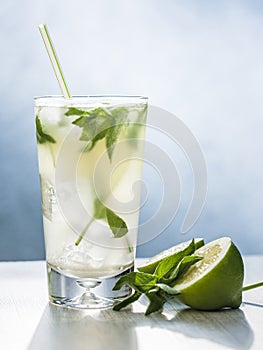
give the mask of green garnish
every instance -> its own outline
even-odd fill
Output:
[[[56,143],[55,139],[50,135],[44,132],[41,123],[40,119],[37,115],[35,120],[36,122],[36,129],[37,141],[40,145],[41,144],[48,142],[52,143]]]
[[[120,238],[127,234],[128,230],[127,225],[124,220],[111,210],[105,206],[103,204],[99,199],[100,198],[96,198],[94,202],[94,212],[93,217],[88,224],[87,224],[75,243],[75,245],[78,245],[86,234],[87,230],[91,224],[95,219],[99,220],[100,219],[106,220],[115,238]]]
[[[112,231],[115,238],[120,238],[124,236],[128,231],[127,225],[126,225],[125,221],[121,218],[115,213],[111,210],[107,208],[106,209],[106,213],[107,221]]]
[[[127,284],[134,289],[134,293],[130,296],[114,306],[113,310],[117,311],[139,299],[140,296],[144,294],[148,298],[149,302],[145,315],[148,315],[153,312],[161,311],[165,302],[180,293],[173,288],[175,282],[183,276],[190,267],[198,261],[202,259],[202,257],[191,255],[196,251],[194,240],[194,238],[189,245],[185,249],[175,253],[165,258],[159,262],[153,274],[141,272],[131,272],[121,277],[114,286],[113,290],[119,290],[123,285]]]
[[[98,197],[96,197],[93,204],[93,210],[94,214],[93,214],[95,219],[105,219],[106,217],[106,208],[102,203]]]
[[[72,116],[76,115],[81,116],[87,114],[87,112],[74,107],[70,107],[66,113],[64,114],[67,116]]]
[[[129,110],[125,107],[116,108],[111,111],[101,107],[96,108],[89,111],[84,111],[74,107],[70,107],[65,114],[67,116],[73,116],[75,115],[79,117],[71,123],[83,129],[80,138],[81,141],[86,141],[87,145],[83,151],[91,151],[99,140],[105,139],[106,149],[107,147],[108,156],[111,162],[113,151],[117,142],[121,131],[125,127],[129,124],[128,118]]]

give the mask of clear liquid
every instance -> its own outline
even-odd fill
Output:
[[[35,107],[35,113],[39,118],[44,131],[55,139],[56,143],[46,142],[38,145],[38,153],[39,167],[42,195],[43,219],[46,253],[48,265],[61,274],[74,278],[106,278],[117,275],[133,266],[134,262],[140,200],[140,185],[142,167],[145,114],[145,104],[128,107],[130,112],[129,119],[143,124],[131,124],[121,131],[113,151],[112,159],[110,161],[104,138],[99,140],[91,151],[84,152],[87,142],[80,140],[82,129],[71,123],[79,117],[75,116],[68,117],[64,115],[68,108],[60,107]],[[105,205],[125,221],[129,232],[119,239],[114,236],[106,220],[94,218],[94,204],[98,197]],[[83,231],[87,227],[82,240],[76,245],[79,236]],[[136,138],[130,135],[136,131]]]

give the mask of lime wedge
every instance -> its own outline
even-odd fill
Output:
[[[161,261],[168,256],[172,255],[175,253],[185,249],[191,242],[191,240],[185,242],[183,242],[168,249],[159,253],[148,260],[147,259],[146,265],[144,265],[137,268],[141,272],[150,273],[150,274],[154,273],[156,267],[160,261]],[[194,240],[196,248],[197,249],[203,246],[205,241],[201,238],[195,238]]]
[[[240,253],[229,237],[224,237],[210,242],[197,250],[194,254],[204,258],[189,268],[189,270],[175,284],[173,288],[181,293],[177,298],[185,304],[193,308],[203,310],[214,310],[226,307],[234,308],[238,308],[242,301],[242,290],[244,274],[244,270],[243,261]]]

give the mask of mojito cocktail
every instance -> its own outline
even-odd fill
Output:
[[[138,225],[140,202],[140,186],[143,161],[144,139],[147,105],[147,99],[143,97],[101,97],[74,97],[68,100],[62,97],[41,97],[35,99],[35,114],[39,168],[42,197],[43,220],[50,299],[52,303],[73,307],[107,307],[117,299],[127,296],[131,292],[126,286],[119,292],[113,292],[112,287],[120,274],[133,270]]]

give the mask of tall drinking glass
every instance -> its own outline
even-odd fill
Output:
[[[120,275],[133,271],[140,204],[140,188],[143,160],[145,127],[147,108],[147,98],[134,96],[82,96],[66,99],[62,97],[51,96],[34,98],[39,168],[42,198],[43,221],[50,302],[58,305],[77,308],[106,308],[130,294],[130,288],[125,286],[118,292],[111,289]]]

